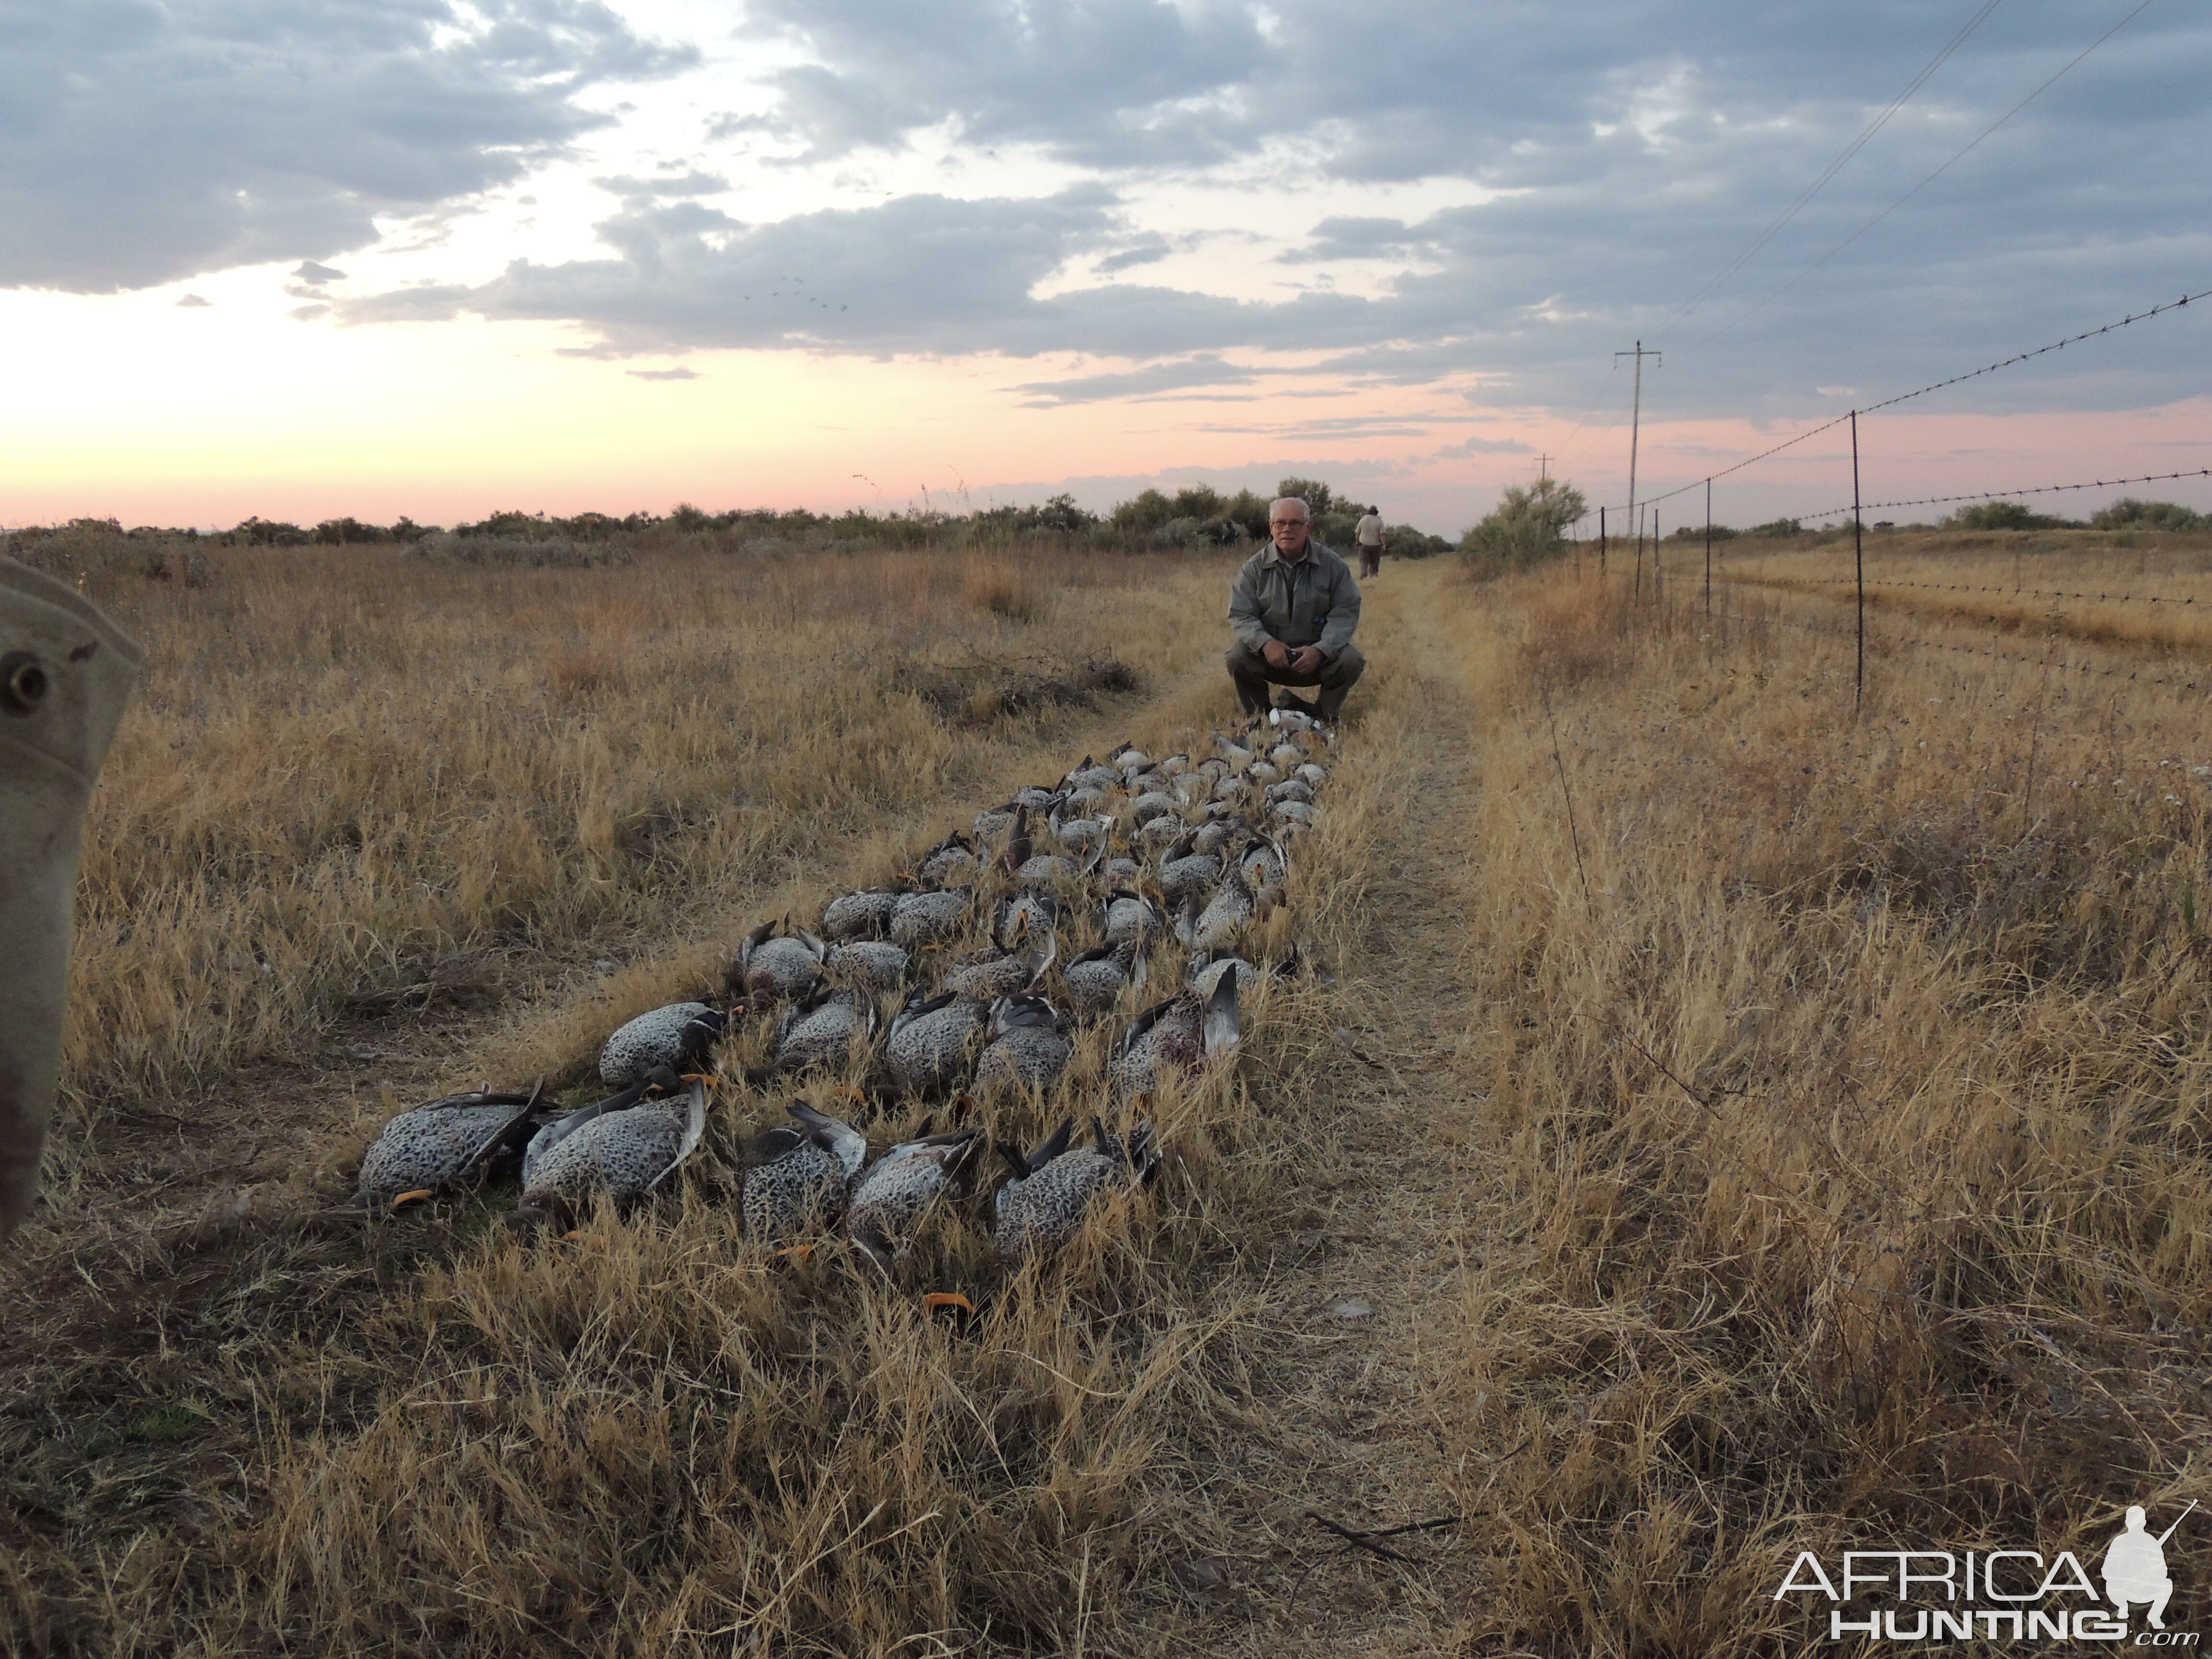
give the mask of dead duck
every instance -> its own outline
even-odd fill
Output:
[[[1200,826],[1192,835],[1191,851],[1193,854],[1222,856],[1240,836],[1249,834],[1250,826],[1235,812],[1227,812]]]
[[[1249,783],[1264,786],[1280,781],[1282,769],[1270,761],[1256,759],[1245,768],[1244,776]]]
[[[1265,789],[1265,799],[1271,804],[1284,800],[1292,800],[1311,805],[1315,798],[1314,787],[1303,779],[1293,775]]]
[[[1330,775],[1328,768],[1310,761],[1294,768],[1294,775],[1312,787],[1317,790],[1328,781]]]
[[[1063,782],[1073,789],[1089,789],[1104,792],[1117,789],[1121,786],[1122,775],[1119,767],[1097,763],[1087,755],[1067,775]]]
[[[1048,819],[1048,830],[1054,840],[1062,847],[1078,853],[1087,851],[1109,837],[1115,821],[1109,816],[1063,817],[1056,812]]]
[[[696,1151],[703,1138],[707,1115],[705,1080],[695,1078],[685,1091],[616,1109],[589,1109],[547,1126],[532,1141],[523,1194],[511,1223],[524,1227],[577,1214],[601,1193],[627,1205],[662,1189]]]
[[[1138,794],[1130,803],[1129,811],[1131,817],[1140,826],[1164,815],[1173,815],[1178,804],[1173,793],[1164,790],[1153,790]]]
[[[965,836],[956,830],[926,854],[916,868],[918,879],[939,886],[945,886],[979,872],[982,861],[974,843]]]
[[[1175,844],[1188,832],[1188,826],[1179,816],[1169,815],[1151,819],[1139,830],[1134,839],[1140,850],[1156,854]]]
[[[1149,757],[1133,744],[1125,744],[1109,757],[1109,762],[1125,775],[1133,771],[1139,771],[1150,767],[1152,763]]]
[[[872,993],[862,988],[823,986],[783,1011],[775,1030],[769,1064],[747,1071],[747,1081],[763,1082],[777,1075],[822,1065],[839,1065],[874,1037],[880,1018]]]
[[[638,1016],[622,1025],[607,1039],[599,1060],[599,1079],[609,1087],[621,1089],[643,1079],[656,1067],[665,1066],[677,1072],[702,1070],[726,1028],[726,1015],[704,1002],[689,1001],[668,1005]]]
[[[1267,724],[1279,731],[1289,732],[1313,732],[1326,739],[1327,727],[1324,722],[1304,708],[1279,706],[1269,710],[1267,718]]]
[[[1101,859],[1091,872],[1103,881],[1122,885],[1139,880],[1144,874],[1144,867],[1139,860],[1126,854],[1112,854]]]
[[[1133,985],[1141,989],[1147,981],[1147,963],[1133,941],[1123,944],[1103,945],[1082,952],[1069,962],[1062,970],[1061,980],[1067,991],[1071,1009],[1080,1017],[1096,1017],[1109,1012],[1117,1003],[1124,988]]]
[[[1261,903],[1239,866],[1228,869],[1209,900],[1200,908],[1194,894],[1187,898],[1175,932],[1179,940],[1196,950],[1212,950],[1225,943],[1261,913]]]
[[[1120,1043],[1112,1072],[1115,1094],[1123,1099],[1152,1092],[1171,1076],[1193,1074],[1206,1062],[1231,1053],[1241,1038],[1240,977],[1233,966],[1221,975],[1212,992],[1203,999],[1188,991],[1143,1012],[1129,1027]]]
[[[1220,853],[1197,851],[1198,836],[1188,832],[1167,851],[1157,873],[1162,895],[1169,905],[1179,907],[1189,896],[1208,894],[1222,876],[1224,866]],[[1220,839],[1225,843],[1228,833],[1224,828]]]
[[[754,1138],[744,1151],[741,1206],[746,1234],[764,1243],[777,1246],[837,1220],[843,1211],[847,1192],[866,1161],[866,1139],[846,1122],[818,1112],[803,1100],[793,1100],[787,1109],[793,1122],[768,1129]]]
[[[795,998],[806,994],[821,978],[829,949],[822,939],[803,928],[793,928],[787,916],[781,924],[771,921],[754,929],[741,942],[738,961],[729,978],[749,997],[778,999]]]
[[[1276,818],[1304,826],[1312,826],[1316,818],[1316,808],[1311,804],[1285,798],[1270,804],[1269,811]]]
[[[1057,954],[1056,936],[1047,932],[1044,945],[1019,950],[994,945],[961,960],[946,971],[939,981],[939,990],[984,1000],[1030,991],[1050,968]]]
[[[538,1126],[543,1083],[527,1094],[469,1092],[442,1097],[389,1119],[362,1158],[355,1198],[359,1204],[387,1203],[401,1194],[433,1191],[471,1177],[504,1156],[518,1155]]]
[[[907,950],[887,940],[863,939],[840,944],[831,950],[825,965],[830,973],[847,981],[884,989],[895,989],[904,982],[912,967],[912,956]]]
[[[994,931],[995,939],[1004,945],[1025,935],[1031,937],[1054,934],[1066,920],[1068,908],[1059,894],[1046,886],[1027,886],[1001,900],[997,910]]]
[[[858,1179],[848,1195],[844,1231],[888,1279],[906,1257],[923,1215],[939,1198],[963,1198],[988,1140],[980,1127],[969,1127],[920,1137],[891,1148]]]
[[[1020,808],[1018,802],[1011,800],[1000,805],[988,808],[978,813],[970,827],[976,844],[981,845],[994,842],[1014,828]]]
[[[1186,970],[1186,985],[1201,996],[1210,996],[1218,987],[1223,975],[1233,969],[1237,973],[1240,988],[1249,988],[1258,985],[1263,978],[1293,979],[1301,970],[1303,964],[1301,947],[1294,943],[1282,958],[1264,969],[1243,958],[1226,952],[1200,952],[1191,957]]]
[[[1015,1172],[994,1196],[994,1245],[999,1263],[1009,1271],[1065,1247],[1098,1204],[1115,1193],[1137,1191],[1156,1175],[1162,1158],[1155,1132],[1149,1124],[1137,1123],[1124,1138],[1114,1136],[1094,1117],[1092,1146],[1068,1150],[1072,1123],[1065,1123],[1042,1146],[1028,1155],[1001,1143],[998,1151]]]
[[[890,931],[891,942],[910,951],[920,946],[957,934],[965,925],[975,898],[971,888],[954,887],[902,895],[894,909]]]
[[[1248,732],[1231,737],[1217,730],[1212,733],[1218,754],[1234,769],[1241,769],[1251,761],[1255,752]]]
[[[977,1063],[974,1084],[978,1093],[993,1087],[1047,1087],[1064,1072],[1074,1050],[1066,1033],[1064,1018],[1046,998],[1032,994],[1002,996],[992,1006],[987,1028],[986,1046]]]
[[[1273,889],[1284,882],[1287,873],[1287,856],[1280,842],[1255,838],[1238,854],[1238,866],[1249,884],[1257,892]]]
[[[1306,757],[1306,751],[1298,744],[1285,741],[1277,744],[1268,751],[1267,759],[1275,766],[1287,772],[1304,763]]]
[[[1029,809],[1033,812],[1042,811],[1048,812],[1058,807],[1065,797],[1066,790],[1048,786],[1024,786],[1017,790],[1014,799],[1016,804]]]
[[[964,1080],[971,1051],[983,1034],[988,1014],[988,1001],[949,992],[932,996],[917,991],[892,1022],[884,1059],[894,1082],[903,1091],[918,1093],[944,1091]]]
[[[1164,936],[1168,930],[1165,917],[1156,904],[1140,894],[1125,888],[1110,890],[1102,905],[1101,923],[1104,939],[1108,944],[1140,944],[1152,938]]]
[[[894,887],[854,891],[831,901],[824,909],[821,921],[822,935],[833,942],[881,939],[887,932],[902,890]]]

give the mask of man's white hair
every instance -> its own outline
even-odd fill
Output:
[[[1297,496],[1283,496],[1276,499],[1270,503],[1269,516],[1272,521],[1276,514],[1276,510],[1286,505],[1297,505],[1300,509],[1302,515],[1310,524],[1313,517],[1311,507],[1304,498]]]

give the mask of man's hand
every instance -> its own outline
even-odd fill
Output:
[[[1290,649],[1280,641],[1269,638],[1261,648],[1262,659],[1271,666],[1280,669],[1290,666],[1292,659]]]
[[[1324,662],[1323,653],[1317,646],[1309,646],[1300,648],[1290,656],[1289,665],[1292,671],[1302,675],[1316,675]]]

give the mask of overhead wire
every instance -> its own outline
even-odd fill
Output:
[[[2153,3],[2154,0],[2141,0],[2125,15],[1927,176],[1828,251],[1740,315],[1725,322],[1692,346],[1692,350],[1701,349],[1729,329],[1747,321],[1838,254],[1929,185]]]
[[[1771,240],[1901,109],[1904,106],[1994,11],[2001,0],[1987,0],[1893,100],[1764,230],[1729,261],[1661,326],[1669,328],[1686,319]]]
[[[2074,343],[2110,334],[2116,331],[2212,296],[2212,288],[2188,294],[2114,321],[2010,356],[1974,370],[1954,375],[1840,415],[1759,453],[1664,493],[1643,498],[1646,505],[1688,492],[1760,461],[1850,420],[1854,413],[1871,413],[2039,357]],[[2151,478],[2108,481],[2112,483],[2155,481],[2164,474]],[[2054,489],[2092,488],[2095,484],[2051,486]],[[1882,505],[1925,504],[1916,502],[1892,502]],[[1978,496],[1953,499],[1984,499]]]

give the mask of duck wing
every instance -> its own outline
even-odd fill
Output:
[[[707,1093],[704,1081],[695,1079],[690,1085],[683,1139],[668,1165],[647,1185],[645,1190],[649,1193],[658,1191],[695,1153],[703,1139],[707,1121]]]
[[[1203,1022],[1203,1043],[1205,1054],[1211,1059],[1234,1050],[1241,1039],[1241,1004],[1238,969],[1233,963],[1225,969],[1205,1006]]]

